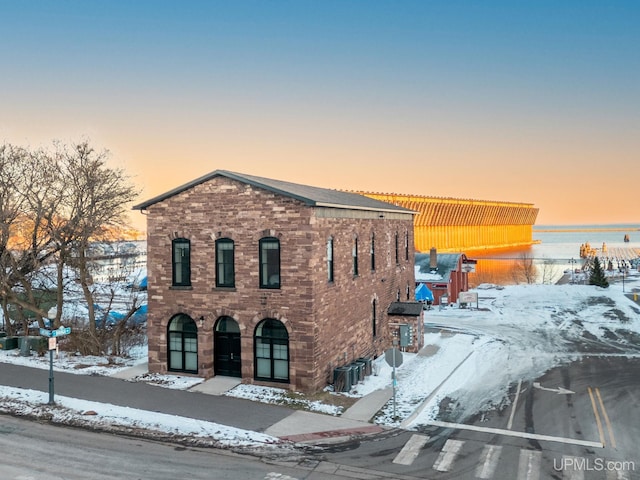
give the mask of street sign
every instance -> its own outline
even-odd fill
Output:
[[[55,337],[50,337],[48,341],[48,350],[56,350],[57,342],[57,338]]]
[[[64,336],[70,334],[71,332],[71,328],[69,327],[62,327],[62,326],[58,328],[58,329],[51,332],[51,336],[54,337]]]
[[[47,337],[58,337],[67,335],[71,333],[71,327],[64,327],[62,326],[55,330],[49,330],[41,328],[40,329],[39,331],[40,335]]]
[[[402,365],[403,361],[403,356],[401,351],[397,348],[390,348],[385,351],[385,359],[388,364],[393,367],[398,367]]]

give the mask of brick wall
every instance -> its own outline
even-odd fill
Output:
[[[214,371],[213,330],[217,319],[224,315],[234,318],[240,326],[241,334],[242,377],[244,382],[254,382],[253,337],[256,325],[265,318],[275,318],[285,325],[289,334],[290,384],[277,385],[308,392],[323,388],[331,379],[332,369],[361,356],[379,355],[390,346],[386,309],[400,290],[400,299],[405,301],[407,285],[412,299],[414,289],[413,222],[406,214],[381,214],[368,212],[308,207],[300,201],[219,176],[148,207],[148,304],[149,366],[150,372],[167,372],[167,325],[174,314],[185,313],[195,320],[198,327],[198,376],[211,377]],[[281,289],[259,289],[258,242],[264,236],[279,237],[281,249]],[[215,288],[215,240],[226,237],[235,241],[235,289]],[[188,238],[191,243],[191,288],[172,288],[171,242],[175,238]],[[334,237],[334,282],[327,282],[327,238]],[[359,273],[354,277],[352,251],[356,235],[358,239]],[[370,269],[370,249],[372,232],[376,240],[376,270]],[[377,336],[372,335],[372,303],[375,298],[377,305]],[[395,231],[399,236],[399,264],[395,260]],[[405,260],[405,234],[410,238],[409,260]]]

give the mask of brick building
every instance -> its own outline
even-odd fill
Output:
[[[219,375],[242,377],[242,382],[276,386],[307,392],[317,391],[332,382],[333,370],[358,358],[375,358],[392,345],[390,323],[396,322],[388,310],[392,303],[413,301],[415,289],[413,211],[357,194],[326,189],[218,170],[133,207],[147,215],[149,372],[176,372],[208,377]]]

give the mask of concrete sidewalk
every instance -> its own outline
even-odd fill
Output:
[[[376,415],[393,397],[393,390],[390,386],[384,389],[376,390],[358,400],[349,408],[338,417],[329,415],[296,410],[286,410],[284,415],[274,417],[274,421],[264,428],[264,433],[283,439],[299,443],[304,442],[312,443],[338,441],[355,436],[383,432],[386,428],[370,422]],[[241,383],[240,378],[217,376],[189,388],[188,392],[217,396],[227,399],[234,399],[223,395]],[[147,365],[144,363],[119,372],[111,377],[126,380],[130,380],[147,372]],[[402,425],[404,426],[419,413],[426,403],[468,357],[453,369],[445,379]],[[417,355],[424,356],[432,356],[438,351],[438,347],[433,345],[425,345]],[[228,422],[241,428],[237,423],[238,419],[228,418]],[[269,405],[261,405],[261,408],[269,409]]]
[[[323,414],[295,410],[291,410],[291,414],[281,419],[265,429],[264,433],[289,441],[300,443],[306,443],[341,441],[347,437],[382,432],[384,428],[369,422],[391,397],[391,389],[378,390],[360,399],[339,417]],[[216,396],[221,396],[241,383],[240,378],[217,376],[191,387],[187,391]],[[148,372],[147,364],[143,363],[121,371],[110,377],[124,380],[130,380]]]

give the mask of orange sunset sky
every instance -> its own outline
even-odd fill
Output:
[[[141,202],[218,168],[328,188],[531,203],[540,209],[537,225],[639,223],[640,143],[640,2],[562,1],[513,2],[501,1],[252,1],[20,2],[0,0],[2,74],[0,78],[0,142],[35,147],[87,139],[97,148],[110,150],[113,165],[124,168],[142,191]],[[132,211],[133,225],[144,229],[144,216]]]

